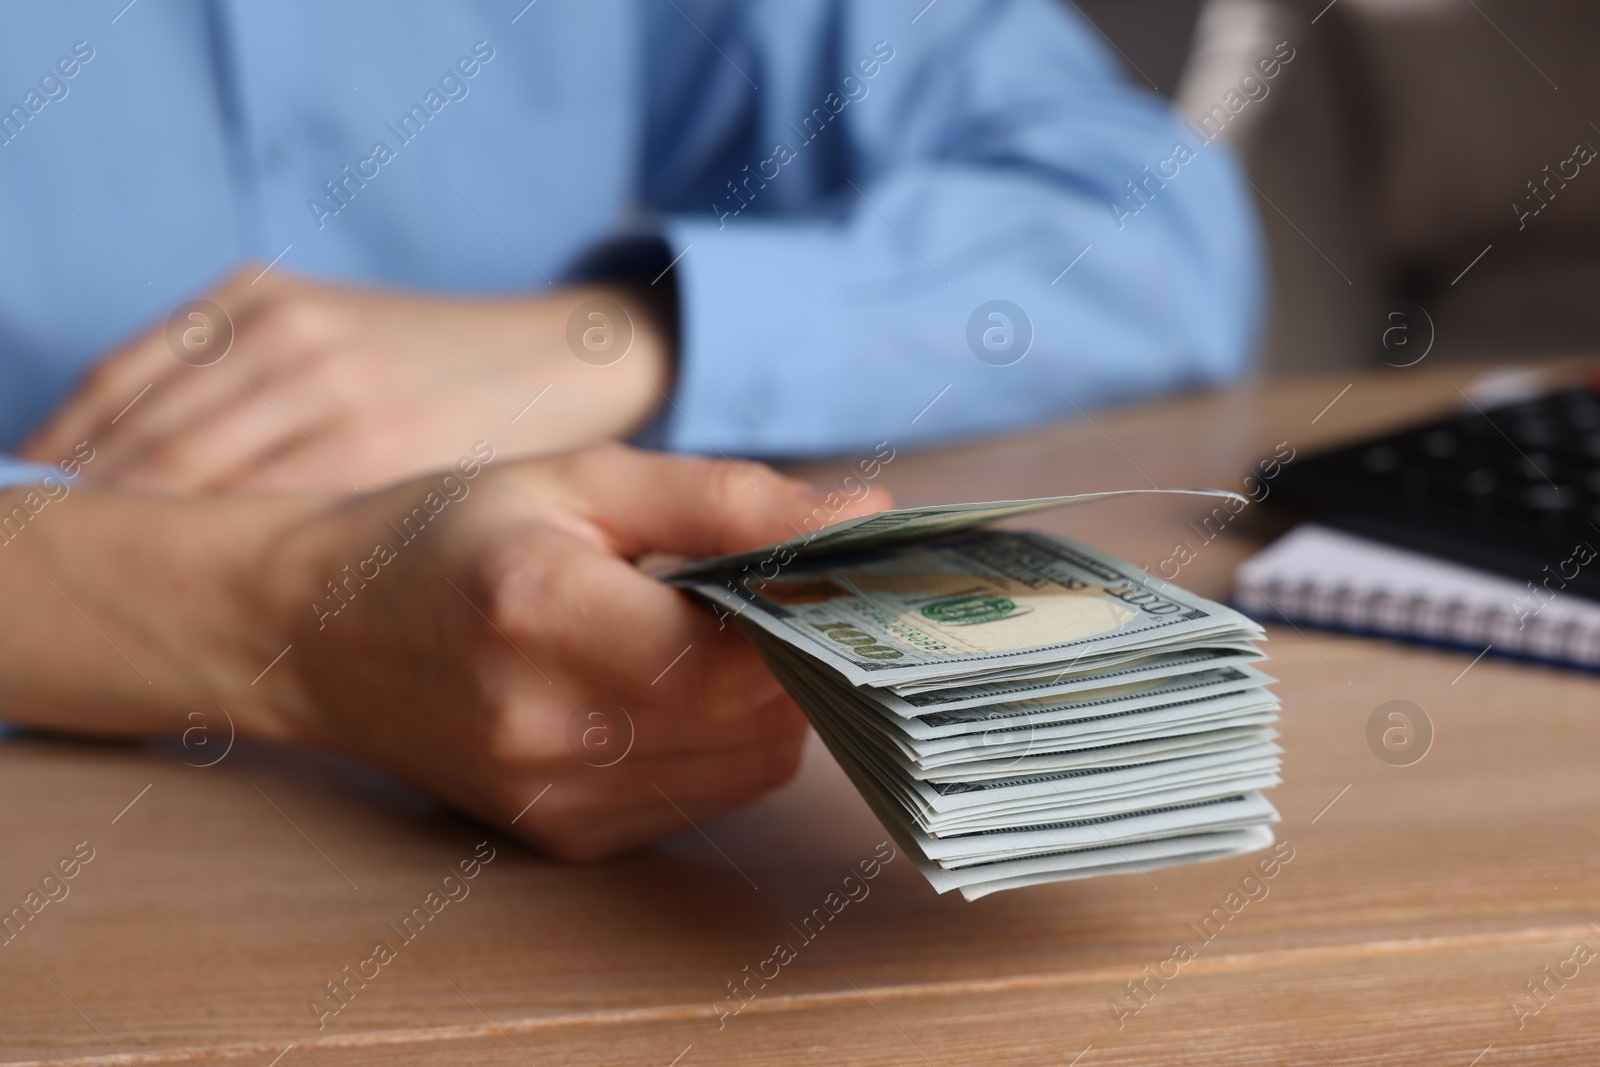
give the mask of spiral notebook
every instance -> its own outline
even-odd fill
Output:
[[[1475,653],[1525,658],[1592,670],[1600,668],[1600,603],[1576,597],[1562,589],[1561,574],[1580,564],[1574,559],[1556,561],[1542,573],[1540,583],[1522,582],[1310,523],[1301,525],[1240,565],[1235,575],[1234,606],[1257,618],[1456,647]],[[1600,566],[1590,548],[1588,566]]]

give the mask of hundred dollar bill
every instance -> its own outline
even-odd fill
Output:
[[[1016,767],[1023,758],[1057,752],[1114,746],[1141,740],[1203,734],[1241,726],[1265,725],[1276,721],[1278,704],[1274,701],[1244,694],[1221,697],[1187,706],[1183,705],[1118,713],[1099,720],[1038,727],[1009,727],[982,734],[969,734],[927,741],[913,741],[855,716],[845,715],[871,742],[927,770],[999,761],[999,766]]]
[[[1237,694],[1204,702],[1195,715],[1184,717],[1189,709],[1183,706],[1117,714],[1104,721],[1069,724],[1065,726],[1012,728],[1006,732],[954,737],[928,743],[934,746],[926,749],[890,739],[916,766],[928,769],[971,764],[981,760],[1001,760],[1003,766],[1016,766],[1021,757],[1082,748],[1111,746],[1152,738],[1204,734],[1235,727],[1271,724],[1277,720],[1277,702]]]
[[[1276,813],[1259,791],[1279,784],[1278,703],[1259,669],[1261,628],[1235,611],[1167,584],[1130,564],[1062,537],[976,528],[992,519],[1124,493],[896,511],[846,523],[749,554],[689,565],[668,578],[709,601],[718,615],[749,637],[871,807],[937,889],[974,897],[1005,888],[1229,856],[1270,844]]]
[[[1054,852],[1038,857],[970,865],[958,868],[945,868],[930,860],[919,860],[919,865],[938,892],[957,889],[968,902],[1001,891],[1066,880],[1148,871],[1178,864],[1213,861],[1255,852],[1272,845],[1275,839],[1270,827],[1250,824],[1242,829],[1191,833],[1176,837],[1119,845]]]
[[[1052,684],[1050,678],[1028,683],[958,688],[903,698],[891,689],[851,686],[833,673],[816,672],[816,681],[837,697],[841,696],[852,705],[868,705],[912,737],[933,737],[950,733],[989,732],[1007,718],[1032,724],[1094,717],[1125,708],[1158,706],[1272,684],[1276,679],[1240,661],[1262,659],[1259,651],[1240,655],[1183,653],[1144,658],[1141,662]],[[769,658],[783,659],[802,672],[813,671],[809,657],[755,626],[741,624],[742,631]]]
[[[1240,804],[1240,809],[1226,824],[1217,820],[1218,812],[1207,812],[1204,805],[1179,804],[1165,809],[1146,809],[1108,820],[1094,815],[1080,823],[1065,822],[1047,826],[1027,827],[1003,833],[926,839],[922,849],[929,858],[944,861],[991,862],[997,859],[1046,854],[1062,848],[1092,846],[1106,843],[1157,839],[1181,830],[1237,828],[1259,822],[1257,803],[1265,801],[1256,790],[1210,800],[1215,805]]]
[[[892,510],[811,529],[791,539],[748,552],[685,563],[658,575],[663,580],[679,584],[710,575],[736,576],[735,580],[769,580],[796,561],[845,552],[863,552],[938,534],[949,533],[1024,514],[1130,496],[1159,495],[1195,495],[1249,501],[1236,492],[1212,489],[1129,489],[1019,500],[962,503]]]
[[[939,713],[984,707],[1003,702],[1070,695],[1096,696],[1106,689],[1132,681],[1181,677],[1208,668],[1241,666],[1265,658],[1263,653],[1253,647],[1246,651],[1213,647],[1139,657],[1130,662],[1083,673],[1052,672],[1039,678],[956,686],[911,692],[899,687],[870,690],[872,698],[899,717],[928,717]]]
[[[1043,725],[1098,718],[1127,710],[1169,706],[1269,685],[1276,679],[1246,665],[1220,669],[1199,671],[1176,678],[1165,678],[1119,688],[1097,690],[1078,698],[1046,696],[951,711],[936,712],[901,722],[911,736],[932,737],[993,730],[1010,726],[1021,729]]]
[[[1202,861],[1240,854],[1270,845],[1274,837],[1267,825],[1278,817],[1258,791],[1276,784],[1276,756],[1185,774],[1169,763],[1159,780],[1128,786],[1136,791],[1094,799],[1047,790],[1041,795],[1016,797],[1014,789],[960,793],[947,797],[917,789],[902,776],[860,758],[847,730],[806,698],[807,687],[781,663],[773,666],[811,714],[819,733],[879,819],[939,893],[957,889],[969,900],[995,891],[1056,880],[1147,870],[1173,863]],[[968,801],[946,811],[945,804]]]
[[[1125,657],[1131,649],[1153,654],[1204,645],[1208,639],[1258,634],[1260,627],[1231,609],[1152,578],[1139,569],[1067,539],[1048,534],[977,530],[901,544],[888,551],[798,564],[770,581],[744,582],[737,593],[716,579],[692,581],[690,589],[832,668],[853,684],[885,687],[901,683],[974,679],[996,670],[1059,664],[1091,665],[1106,657]]]
[[[1044,688],[1080,679],[1101,676],[1115,669],[1143,669],[1171,655],[1170,651],[1151,652],[1142,646],[1096,653],[1091,660],[1078,655],[1065,662],[1057,662],[988,671],[961,677],[959,686],[933,679],[894,684],[885,690],[909,701],[922,698],[930,693],[947,694],[967,689],[989,691],[1002,686],[1028,687],[1035,695],[1041,695]],[[1185,652],[1191,654],[1217,654],[1260,658],[1262,654],[1253,641],[1261,639],[1253,636],[1249,639],[1207,636],[1196,646],[1185,642]]]

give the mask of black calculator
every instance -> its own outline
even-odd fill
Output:
[[[1461,413],[1293,461],[1283,467],[1268,499],[1298,515],[1355,533],[1563,592],[1600,601],[1600,390],[1584,385],[1492,407],[1469,407]]]

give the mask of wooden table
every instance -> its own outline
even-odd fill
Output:
[[[1125,984],[1166,967],[1175,945],[1251,871],[1245,859],[1009,892],[972,904],[935,894],[905,858],[895,861],[736,1016],[718,1025],[729,984],[757,964],[886,836],[820,746],[794,784],[764,802],[617,862],[577,868],[554,865],[363,770],[322,755],[240,744],[216,766],[195,768],[181,749],[23,740],[0,745],[0,906],[9,909],[82,840],[95,857],[0,953],[0,1056],[4,1063],[479,1064],[1080,1064],[1535,1064],[1600,1062],[1600,897],[1600,684],[1592,677],[1494,661],[1375,642],[1275,627],[1270,648],[1284,706],[1285,784],[1274,792],[1294,859],[1225,928],[1130,1014]],[[881,477],[903,503],[1024,496],[1145,484],[1236,486],[1249,461],[1281,441],[1300,451],[1456,400],[1450,374],[1419,367],[1357,377],[1278,383],[1112,412],[1016,438],[894,458]],[[1185,524],[1204,510],[1190,500],[1133,500],[1030,520],[1153,566],[1184,539],[1199,551],[1178,580],[1210,596],[1226,596],[1233,565],[1271,532],[1253,508],[1209,545]],[[354,967],[486,837],[496,853],[463,899],[446,907],[320,1030],[308,1002]],[[1388,766],[1367,748],[1367,718],[1391,698],[1416,702],[1436,729],[1431,751],[1412,767]],[[1548,988],[1537,1015],[1524,983]],[[840,476],[838,463],[811,470],[822,481]]]

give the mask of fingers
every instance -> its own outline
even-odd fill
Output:
[[[164,320],[98,364],[51,420],[25,445],[24,454],[34,458],[54,458],[67,452],[78,441],[98,438],[120,414],[131,419],[134,401],[145,402],[170,379],[187,372],[211,369],[190,367],[176,357],[168,341]],[[253,287],[250,283],[259,273],[259,268],[248,264],[205,298],[222,307],[236,329],[248,318],[250,312],[282,284],[274,279],[263,279]],[[214,330],[219,324],[208,324]]]
[[[801,710],[783,693],[716,719],[666,704],[651,704],[637,699],[606,696],[552,700],[545,685],[536,679],[523,688],[527,699],[510,702],[509,709],[489,725],[484,743],[494,760],[513,769],[548,766],[574,760],[597,768],[626,760],[650,759],[710,751],[742,749],[769,744],[780,738],[803,734],[808,724]]]
[[[263,305],[240,317],[235,345],[227,361],[167,376],[104,437],[110,460],[97,472],[101,477],[130,486],[193,490],[213,487],[291,443],[304,441],[300,432],[312,433],[319,420],[332,418],[340,399],[328,385],[327,362],[314,359],[318,345],[348,326],[310,301]]]
[[[327,391],[304,385],[321,418],[287,439],[287,447],[259,456],[207,487],[216,491],[276,493],[316,489],[338,491],[363,490],[378,484],[419,477],[450,466],[439,458],[459,454],[460,442],[457,433],[473,416],[459,422],[431,411],[398,408],[358,411],[329,399]],[[288,412],[287,396],[274,388],[269,398]]]
[[[314,491],[348,492],[356,486],[351,477],[361,477],[365,488],[365,474],[347,466],[345,460],[331,458],[349,452],[330,440],[316,447],[295,435],[282,450],[259,454],[254,462],[237,465],[229,475],[211,480],[205,488],[215,491],[260,493],[284,493]]]
[[[514,550],[521,557],[510,573],[492,584],[494,601],[489,616],[523,649],[624,698],[679,711],[714,723],[745,715],[776,697],[782,690],[751,646],[682,594],[644,575],[625,561],[600,554],[565,535],[550,533],[519,540]]]
[[[754,800],[791,779],[799,767],[805,734],[796,734],[761,746],[631,761],[613,768],[576,767],[555,780],[534,776],[510,796],[513,803],[525,794],[530,801],[549,784],[549,790],[510,827],[518,837],[560,860],[585,861],[613,855],[677,833],[690,832],[701,822]],[[518,809],[511,809],[499,823],[516,816]]]
[[[109,461],[100,474],[114,481],[147,465],[150,457],[164,448],[187,446],[204,431],[216,437],[218,415],[236,416],[239,408],[248,402],[262,403],[250,382],[248,366],[242,361],[225,361],[217,365],[189,369],[188,373],[169,376],[156,384],[142,400],[102,436]]]
[[[182,366],[166,348],[163,326],[146,332],[125,348],[101,362],[83,380],[73,394],[47,423],[23,447],[22,454],[33,459],[52,459],[69,450],[77,442],[96,438],[131,405],[147,396],[163,378]]]
[[[123,488],[182,491],[207,489],[226,481],[232,473],[301,440],[293,424],[263,396],[253,391],[206,415],[180,433],[153,441],[142,451],[116,453],[117,464],[108,464],[101,473]],[[316,426],[316,418],[311,412],[298,412],[301,425]]]
[[[535,649],[612,692],[716,722],[739,716],[775,697],[781,689],[748,643],[682,594],[648,578],[622,559],[653,548],[702,556],[732,551],[799,534],[795,519],[838,518],[868,510],[864,502],[848,506],[764,466],[660,456],[609,445],[577,453],[556,462],[557,484],[566,488],[584,529],[572,531],[602,548],[580,547],[548,527],[540,538],[514,537],[487,582],[496,609],[491,613],[523,648]],[[547,519],[562,522],[559,507]]]
[[[803,534],[828,523],[876,511],[880,503],[850,502],[753,462],[672,457],[636,451],[619,446],[603,446],[574,454],[565,460],[564,478],[584,516],[600,531],[613,551],[630,559],[651,550],[694,556],[714,556],[748,549]]]

